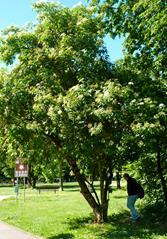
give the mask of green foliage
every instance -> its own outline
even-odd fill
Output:
[[[162,189],[162,184],[157,171],[157,165],[156,154],[151,154],[148,150],[144,149],[142,150],[146,152],[141,153],[139,160],[130,164],[126,165],[126,169],[127,169],[141,182],[145,189],[145,193],[146,197],[145,199],[148,203],[150,205],[156,205],[160,204],[163,205],[164,203],[164,193]],[[165,172],[166,170],[167,164],[165,158],[166,157],[164,153],[162,153],[162,165],[165,181],[167,180],[167,176]]]
[[[156,78],[161,78],[163,79],[167,76],[166,71],[166,58],[167,54],[166,46],[167,42],[166,37],[166,28],[167,22],[166,13],[166,5],[165,1],[155,0],[151,1],[143,0],[128,1],[118,0],[115,1],[111,0],[106,0],[108,1],[103,1],[97,5],[97,10],[100,14],[104,16],[104,20],[106,24],[106,31],[110,33],[113,37],[118,34],[119,35],[124,35],[125,39],[125,56],[127,59],[132,61],[132,65],[137,65],[138,70],[144,71]],[[95,6],[97,3],[97,1],[91,1]]]
[[[81,122],[89,116],[87,115],[91,112],[91,108],[82,110],[75,112],[80,102],[72,94],[73,88],[82,87],[85,94],[89,84],[93,87],[94,82],[98,82],[105,81],[111,74],[110,65],[107,60],[107,56],[106,51],[103,45],[103,34],[100,27],[100,17],[93,16],[91,11],[84,8],[85,7],[70,9],[64,8],[56,4],[46,4],[42,3],[34,5],[39,15],[39,22],[31,32],[26,29],[18,29],[12,28],[4,32],[4,37],[1,44],[1,56],[4,61],[9,64],[17,56],[19,62],[14,68],[9,77],[9,80],[4,84],[2,92],[2,98],[3,106],[1,110],[3,117],[10,126],[9,135],[16,138],[19,143],[28,142],[37,137],[41,145],[40,139],[36,135],[42,134],[50,140],[54,141],[56,137],[60,140],[64,141],[63,146],[64,151],[73,151],[73,155],[75,149],[74,144],[79,138],[81,142],[83,137],[76,133],[78,129],[85,128],[85,123]],[[94,99],[89,92],[82,100],[82,93],[79,97],[81,106],[86,105]],[[73,119],[76,115],[82,119],[75,123]],[[73,98],[77,101],[77,105],[74,105]],[[97,130],[102,123],[98,122]],[[80,116],[81,111],[86,115]],[[72,140],[73,144],[68,143]],[[85,134],[88,135],[87,129]],[[90,92],[92,91],[89,85]],[[74,112],[72,116],[72,109]]]

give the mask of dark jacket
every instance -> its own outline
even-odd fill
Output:
[[[129,196],[132,195],[138,195],[138,184],[136,180],[134,178],[130,177],[129,177],[127,181],[127,192]]]

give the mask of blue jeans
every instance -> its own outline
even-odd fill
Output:
[[[135,203],[138,197],[138,195],[131,195],[129,196],[128,197],[127,202],[127,206],[130,210],[132,220],[137,220],[135,219],[139,218],[139,215],[136,209],[135,208]]]

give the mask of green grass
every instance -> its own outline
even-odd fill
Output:
[[[126,192],[123,190],[114,190],[110,196],[109,215],[109,222],[101,225],[96,225],[91,223],[92,213],[90,208],[79,191],[77,184],[66,184],[65,191],[55,193],[51,191],[44,191],[40,194],[35,190],[26,189],[26,201],[23,200],[23,189],[20,190],[19,198],[18,202],[14,197],[0,202],[0,219],[11,224],[19,227],[36,235],[41,236],[46,239],[123,239],[128,238],[133,239],[167,239],[167,229],[166,212],[159,208],[157,209],[150,208],[140,209],[144,217],[143,220],[135,224],[131,224],[128,222],[129,212],[126,208]],[[14,194],[14,188],[0,187],[0,195],[9,195]],[[138,201],[138,207],[143,208],[142,202]]]

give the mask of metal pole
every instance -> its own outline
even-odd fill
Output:
[[[25,177],[23,178],[24,186],[24,203],[25,201]]]
[[[15,188],[16,198],[16,202],[18,199],[19,189],[18,178],[17,176]]]

